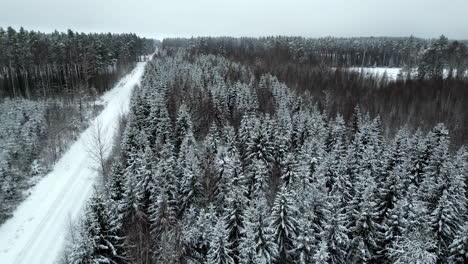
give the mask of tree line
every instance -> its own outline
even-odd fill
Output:
[[[448,68],[456,76],[457,71],[461,76],[468,68],[468,50],[465,41],[449,41],[443,34],[439,39],[429,40],[412,37],[384,37],[338,38],[330,37],[314,39],[315,38],[291,37],[284,36],[274,37],[251,38],[215,37],[203,37],[187,39],[181,38],[164,39],[162,46],[166,49],[177,48],[185,48],[194,53],[215,54],[253,62],[259,58],[266,60],[270,59],[276,61],[293,60],[301,64],[324,65],[334,67],[403,67],[407,69],[418,68],[423,69],[422,65],[440,64],[440,66]],[[426,76],[420,75],[421,79]]]
[[[86,91],[92,86],[101,92],[107,89],[115,80],[115,75],[126,67],[139,60],[141,55],[147,55],[153,52],[155,44],[153,40],[139,37],[133,34],[92,33],[88,34],[71,31],[63,32],[44,33],[26,30],[22,27],[17,31],[11,27],[4,29],[0,27],[0,97],[25,98],[43,98],[54,97],[58,95],[73,95],[82,90]]]
[[[426,132],[442,121],[452,133],[452,142],[454,150],[459,146],[468,142],[468,113],[463,108],[468,102],[468,83],[467,79],[468,55],[465,42],[459,41],[450,41],[442,35],[440,38],[431,41],[414,38],[385,38],[331,39],[340,45],[325,41],[329,39],[309,39],[284,37],[258,38],[223,38],[164,39],[163,44],[164,49],[171,53],[181,49],[186,49],[191,57],[200,54],[212,54],[224,56],[250,67],[257,79],[264,74],[272,74],[291,88],[313,99],[318,105],[319,109],[324,111],[330,116],[334,116],[338,113],[342,114],[346,121],[352,118],[355,105],[360,105],[363,110],[375,115],[380,115],[386,136],[394,135],[401,126],[406,125],[412,129],[420,128]],[[389,82],[384,78],[368,78],[358,73],[348,71],[340,66],[362,66],[359,62],[342,64],[331,61],[320,61],[314,54],[323,54],[322,45],[331,53],[340,53],[344,46],[358,51],[347,53],[351,57],[366,53],[370,56],[371,52],[366,51],[370,43],[382,50],[389,45],[385,58],[401,56],[402,60],[397,66],[402,67],[402,74],[398,80]],[[294,54],[295,41],[323,43],[319,45],[310,45],[310,59],[298,59]],[[393,66],[388,63],[382,63],[377,66]],[[375,59],[382,55],[374,55]]]
[[[193,55],[181,50],[173,50],[153,59],[147,66],[142,84],[135,91],[120,145],[116,146],[110,172],[89,202],[84,215],[71,237],[64,261],[68,263],[347,263],[466,263],[468,246],[467,205],[467,151],[462,147],[456,152],[449,151],[450,135],[443,124],[435,125],[428,134],[402,126],[393,138],[384,137],[381,118],[370,114],[359,107],[354,107],[353,116],[348,122],[339,113],[332,116],[321,110],[313,99],[289,87],[270,74],[257,75],[251,67],[221,56],[209,55]]]

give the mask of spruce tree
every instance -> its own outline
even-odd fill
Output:
[[[83,220],[78,228],[77,241],[74,241],[71,247],[69,255],[70,261],[73,263],[121,263],[124,259],[123,238],[117,235],[118,227],[110,217],[110,210],[104,197],[100,193],[95,193],[92,197],[86,209],[86,213]]]
[[[276,263],[293,263],[295,258],[291,251],[294,249],[294,243],[297,238],[299,230],[299,224],[297,219],[298,209],[296,208],[294,191],[287,189],[283,187],[277,195],[274,202],[269,221],[270,223],[270,227],[273,231],[273,239],[277,246],[278,250],[278,254],[276,257]]]
[[[430,210],[434,210],[443,191],[447,186],[449,179],[449,173],[448,169],[449,165],[449,139],[448,132],[443,124],[439,124],[427,135],[427,149],[428,153],[427,158],[427,164],[423,169],[424,177],[419,190],[421,200],[425,202]]]
[[[460,232],[461,233],[458,233],[452,243],[450,244],[449,249],[449,257],[448,259],[449,263],[468,263],[468,225],[466,222]]]
[[[243,236],[239,244],[240,252],[240,263],[247,264],[254,263],[265,264],[273,262],[278,253],[277,249],[277,245],[273,240],[273,231],[269,225],[267,215],[267,207],[265,198],[262,197],[251,201],[250,206],[246,209],[244,229],[242,231]]]
[[[214,239],[216,226],[220,220],[214,206],[210,205],[209,207],[198,210],[192,207],[187,210],[187,214],[184,218],[184,245],[185,245],[188,257],[196,260],[200,263],[206,263],[207,256],[210,249],[210,243]]]
[[[345,263],[347,258],[347,248],[350,241],[348,235],[349,231],[346,225],[346,215],[342,213],[343,209],[340,204],[340,199],[336,197],[330,196],[327,205],[326,211],[323,220],[324,223],[323,230],[319,235],[320,241],[318,251],[327,252],[329,254],[327,263]]]
[[[350,263],[364,263],[372,261],[377,257],[378,243],[378,231],[380,227],[376,220],[377,220],[377,211],[373,195],[375,186],[371,178],[360,177],[356,192],[356,196],[351,201],[347,210],[347,213],[349,218],[348,222],[349,234],[351,240],[350,249]]]
[[[295,261],[294,259],[295,263],[307,264],[305,263],[311,263],[314,255],[316,241],[314,232],[315,231],[312,226],[312,221],[308,221],[307,217],[299,218],[299,222],[298,235],[294,242],[294,249],[290,252],[294,254]]]
[[[436,207],[431,214],[430,224],[434,233],[434,241],[436,245],[437,258],[439,262],[445,262],[449,255],[449,246],[454,240],[456,236],[462,229],[462,217],[465,217],[459,215],[459,210],[453,202],[451,198],[452,198],[448,191],[444,190]]]
[[[183,141],[187,136],[190,132],[191,134],[193,130],[193,125],[191,120],[191,116],[188,110],[186,105],[184,104],[179,107],[176,123],[175,124],[174,139],[175,153],[179,153],[180,148]]]
[[[297,156],[292,153],[287,153],[284,160],[281,164],[282,171],[281,172],[281,176],[283,183],[284,187],[296,189],[301,186],[302,181],[300,165],[295,156]]]
[[[181,145],[177,161],[178,181],[180,184],[178,198],[179,196],[179,202],[180,214],[182,214],[186,209],[199,204],[201,195],[201,186],[199,180],[201,172],[199,157],[196,152],[197,148],[195,139],[190,131],[184,139]]]
[[[178,222],[175,208],[173,208],[169,202],[165,193],[162,193],[155,202],[156,207],[154,207],[150,218],[151,226],[150,225],[153,245],[153,259],[158,263],[177,263],[181,253],[180,250],[180,231],[178,228]]]
[[[144,153],[141,156],[137,173],[134,177],[136,177],[138,182],[136,184],[136,196],[138,204],[140,208],[143,212],[147,212],[150,203],[152,202],[151,197],[154,192],[156,192],[156,182],[154,178],[156,173],[154,155],[152,151],[149,146],[147,146]]]
[[[261,198],[265,198],[266,194],[269,190],[270,174],[270,169],[264,160],[253,159],[249,165],[246,170],[245,184],[247,187],[247,196],[251,199]]]
[[[318,249],[314,255],[313,258],[313,262],[309,262],[309,263],[320,264],[327,264],[332,263],[331,260],[331,256],[329,252],[328,253],[328,248],[326,243],[327,242],[324,241],[320,242]]]
[[[233,175],[231,177],[231,181],[229,182],[230,190],[226,198],[226,205],[224,211],[224,221],[226,225],[226,229],[228,233],[228,240],[230,244],[231,255],[235,262],[235,263],[239,263],[241,258],[240,247],[240,243],[244,236],[243,231],[245,228],[245,208],[247,204],[247,199],[245,195],[244,187],[239,181],[237,172],[235,170]]]
[[[405,234],[395,242],[394,246],[390,249],[390,257],[394,263],[401,264],[435,264],[437,260],[437,256],[433,252],[435,248],[435,245],[432,238],[428,231],[423,229],[417,229]]]
[[[226,225],[223,219],[220,219],[214,229],[213,234],[211,238],[209,252],[208,250],[207,264],[232,264],[236,263],[234,259],[231,255],[232,254],[231,245],[229,241],[229,235],[226,228]]]

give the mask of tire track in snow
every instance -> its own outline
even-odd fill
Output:
[[[49,217],[45,218],[39,223],[23,248],[19,253],[17,257],[13,263],[21,263],[25,257],[26,251],[31,249],[31,246],[35,241],[39,234],[45,230],[44,226],[46,225],[48,221],[51,223],[49,216],[55,215],[58,211],[59,206],[54,205],[66,203],[64,198],[65,194],[70,190],[63,189],[54,201],[52,206],[49,209],[46,214]],[[77,170],[68,180],[66,184],[69,186],[76,186],[74,184],[77,180],[76,174],[80,173]]]

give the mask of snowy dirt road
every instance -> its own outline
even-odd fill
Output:
[[[63,249],[65,236],[72,220],[76,219],[93,190],[93,184],[97,177],[97,172],[93,168],[93,162],[88,152],[91,137],[98,119],[102,129],[103,137],[110,145],[116,131],[119,115],[128,111],[129,103],[133,87],[140,83],[144,70],[145,62],[137,64],[136,68],[122,79],[116,86],[102,97],[105,107],[101,113],[81,135],[55,166],[52,172],[46,176],[31,190],[31,194],[16,210],[13,217],[0,226],[0,264],[18,264],[22,263],[33,264],[44,264],[55,263]]]

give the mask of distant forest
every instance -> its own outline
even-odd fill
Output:
[[[92,87],[101,92],[108,88],[116,79],[121,71],[132,63],[138,61],[140,56],[151,54],[154,49],[154,40],[141,38],[133,34],[90,34],[80,33],[69,30],[65,33],[56,31],[49,34],[33,31],[29,31],[22,28],[17,31],[9,26],[6,30],[0,27],[0,97],[46,98],[61,95],[72,95],[81,90],[85,90]]]
[[[450,41],[442,35],[439,39],[427,40],[412,37],[406,38],[333,38],[311,39],[296,37],[242,38],[218,37],[209,37],[185,39],[164,39],[162,46],[170,54],[180,49],[187,50],[192,57],[201,54],[211,54],[223,56],[251,67],[256,77],[269,73],[306,97],[310,94],[320,109],[325,110],[331,118],[340,112],[347,121],[351,118],[356,104],[373,116],[379,115],[383,123],[384,133],[388,136],[394,135],[397,128],[405,125],[414,130],[418,128],[428,132],[435,124],[443,122],[451,132],[452,143],[454,147],[468,143],[468,111],[465,110],[468,103],[468,49],[465,41]],[[367,78],[359,73],[347,71],[347,67],[362,67],[402,67],[402,76],[396,82],[388,82],[383,78]]]
[[[163,45],[164,49],[177,48],[187,48],[193,53],[216,54],[236,58],[243,61],[248,60],[252,61],[267,57],[272,61],[294,60],[299,63],[307,63],[315,65],[322,64],[335,67],[351,67],[355,66],[366,67],[417,67],[420,62],[425,61],[430,64],[430,59],[437,60],[446,64],[450,69],[463,71],[467,69],[468,57],[468,50],[465,41],[449,41],[445,36],[441,36],[439,40],[434,41],[412,37],[395,38],[383,37],[357,38],[333,38],[333,37],[314,39],[298,37],[235,38],[229,37],[205,37],[188,39],[178,38],[164,40]]]

